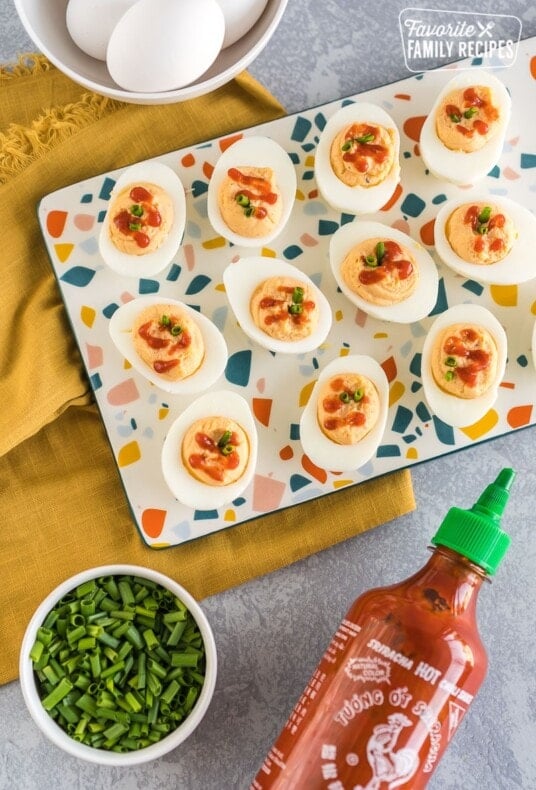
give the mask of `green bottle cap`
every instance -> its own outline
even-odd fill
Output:
[[[489,574],[494,574],[507,551],[510,544],[510,536],[500,528],[500,520],[508,500],[510,488],[515,476],[514,469],[503,468],[493,484],[488,486],[470,510],[465,510],[454,507],[450,509],[432,540],[433,544],[447,547],[459,553],[481,567]]]

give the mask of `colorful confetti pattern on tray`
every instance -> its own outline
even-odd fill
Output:
[[[104,265],[98,254],[98,235],[118,171],[84,181],[46,196],[39,205],[39,217],[51,261],[109,438],[134,520],[144,541],[153,548],[171,546],[437,456],[439,456],[535,423],[536,373],[531,344],[536,315],[536,280],[519,286],[490,286],[464,279],[441,264],[434,250],[434,217],[443,201],[458,196],[462,188],[440,182],[426,171],[419,154],[419,132],[438,87],[451,77],[449,69],[417,76],[231,136],[157,158],[177,171],[187,191],[187,219],[183,243],[172,264],[157,278],[124,280]],[[259,459],[254,480],[243,496],[218,511],[192,510],[178,503],[165,485],[160,468],[160,453],[168,427],[193,398],[165,394],[136,373],[115,349],[108,335],[108,322],[120,304],[144,293],[180,299],[209,317],[224,334],[230,351],[225,373],[213,388],[234,390],[248,399],[259,433]],[[330,115],[353,99],[372,101],[385,108],[397,123],[401,136],[401,182],[389,204],[370,217],[402,230],[427,247],[437,263],[440,279],[438,300],[429,318],[407,325],[384,323],[357,310],[337,288],[329,267],[328,250],[331,234],[354,217],[337,213],[321,200],[315,184],[314,158],[319,136]],[[247,340],[234,319],[222,283],[222,272],[240,251],[215,233],[207,218],[207,186],[218,156],[235,140],[250,133],[271,136],[287,151],[296,169],[298,184],[295,204],[287,227],[269,248],[240,253],[282,258],[306,272],[327,296],[333,311],[333,326],[324,345],[311,353],[298,356],[273,354]],[[459,429],[442,422],[432,414],[423,396],[420,369],[422,343],[435,315],[460,302],[479,303],[492,310],[508,333],[509,359],[497,402],[478,423]],[[316,467],[303,455],[299,439],[299,418],[321,368],[339,355],[370,354],[381,364],[389,380],[390,398],[387,428],[374,458],[354,473],[339,474]],[[478,186],[492,195],[505,195],[532,209],[536,200],[536,139],[533,112],[536,90],[536,41],[521,42],[515,66],[495,72],[511,92],[514,108],[501,160]]]

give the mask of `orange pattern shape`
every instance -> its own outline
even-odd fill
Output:
[[[243,133],[239,133],[225,138],[220,139],[219,144],[220,150],[223,152],[229,147],[243,137]]]
[[[142,512],[141,519],[141,523],[144,533],[150,538],[157,538],[161,535],[164,525],[167,511],[155,508],[148,508]]]
[[[183,156],[181,160],[181,164],[185,167],[192,167],[195,163],[195,158],[192,153],[189,153],[184,156]]]
[[[286,461],[290,460],[294,457],[294,453],[292,447],[289,445],[284,446],[279,452],[279,456],[281,460]]]
[[[266,398],[258,398],[254,397],[252,400],[252,408],[254,415],[259,422],[266,427],[269,427],[272,404],[272,399]]]
[[[402,194],[403,191],[400,183],[398,183],[392,195],[386,203],[382,206],[381,210],[386,211],[390,210],[396,203]]]
[[[530,424],[533,408],[532,404],[517,406],[510,409],[507,414],[507,421],[510,427],[514,429],[522,427]]]
[[[397,369],[396,362],[393,355],[382,362],[381,366],[385,373],[389,382],[390,383],[395,380],[397,373]]]
[[[67,211],[53,210],[48,213],[46,220],[46,225],[48,233],[54,238],[60,238],[64,230],[68,214]]]
[[[533,56],[530,61],[530,73],[533,78],[536,79],[536,56]]]
[[[420,230],[420,236],[421,240],[425,245],[429,246],[433,246],[435,242],[434,230],[435,228],[435,217],[422,226]]]
[[[403,130],[408,137],[415,142],[419,142],[420,140],[421,131],[427,116],[423,115],[424,116],[417,116],[411,117],[406,120],[403,125]]]
[[[317,466],[310,460],[308,456],[304,454],[302,457],[301,461],[303,469],[310,475],[321,483],[325,483],[327,480],[327,471]]]

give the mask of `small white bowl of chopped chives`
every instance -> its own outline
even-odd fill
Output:
[[[214,636],[202,608],[182,586],[164,575],[144,567],[129,565],[111,565],[91,569],[73,576],[51,592],[36,610],[25,632],[20,653],[20,679],[23,696],[32,717],[44,734],[56,745],[77,758],[103,765],[126,766],[154,760],[174,749],[188,737],[200,723],[210,703],[216,682],[217,658]]]

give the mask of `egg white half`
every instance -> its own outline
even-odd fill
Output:
[[[103,221],[99,237],[99,252],[105,262],[109,267],[122,276],[141,278],[156,275],[170,264],[181,245],[186,221],[186,205],[184,188],[179,177],[170,167],[155,161],[146,161],[133,165],[121,173],[116,182],[111,193],[109,203],[110,207],[118,193],[131,184],[152,183],[159,186],[168,193],[172,201],[174,214],[173,223],[166,237],[157,249],[144,255],[130,255],[117,249],[109,237],[108,225],[110,221],[109,210]]]
[[[501,285],[519,284],[534,279],[536,275],[536,258],[532,252],[536,245],[536,218],[530,210],[510,199],[489,194],[468,192],[462,197],[445,203],[438,213],[434,228],[435,248],[442,261],[455,272],[467,278],[480,282]],[[446,233],[446,224],[450,216],[458,206],[472,203],[483,203],[495,205],[511,218],[517,232],[517,237],[509,253],[500,261],[490,264],[476,264],[466,261],[456,254],[449,243]]]
[[[511,99],[503,83],[496,77],[485,70],[472,68],[454,76],[439,93],[422,127],[419,146],[423,161],[432,174],[438,178],[460,185],[472,184],[487,175],[500,158],[511,113]],[[470,153],[448,149],[437,136],[435,125],[436,112],[445,95],[454,90],[475,85],[488,86],[492,90],[495,104],[499,108],[500,114],[495,134],[481,149]]]
[[[398,128],[387,112],[377,105],[366,102],[355,102],[339,109],[328,121],[322,132],[315,154],[315,176],[318,187],[325,201],[338,211],[356,214],[369,214],[380,210],[391,198],[400,179],[400,165],[399,161],[400,139]],[[339,132],[351,123],[368,122],[395,129],[394,161],[391,170],[385,179],[375,186],[365,187],[358,186],[352,187],[346,185],[334,173],[330,160],[330,153],[332,142]]]
[[[462,427],[472,425],[484,416],[496,401],[500,384],[504,375],[507,359],[507,339],[505,331],[493,313],[480,305],[468,304],[459,304],[448,309],[437,317],[427,333],[423,346],[421,364],[421,375],[425,398],[435,415],[444,422],[454,427]],[[464,399],[448,394],[437,385],[432,372],[431,361],[432,352],[438,333],[446,327],[457,323],[468,323],[481,326],[488,330],[495,340],[498,354],[496,377],[490,388],[481,396],[471,399]]]
[[[223,274],[223,280],[228,300],[241,329],[254,341],[268,350],[285,354],[295,354],[306,353],[319,347],[325,340],[330,330],[332,322],[332,312],[328,301],[320,290],[305,273],[292,265],[279,259],[260,256],[243,257],[227,266]],[[257,327],[250,313],[250,300],[257,286],[267,279],[280,276],[294,278],[307,284],[313,291],[315,300],[319,308],[319,318],[316,328],[308,337],[294,341],[279,340],[270,336]]]
[[[268,137],[252,136],[241,138],[226,149],[218,159],[210,179],[207,198],[207,209],[210,222],[215,231],[224,238],[236,245],[246,247],[261,247],[269,243],[279,235],[287,223],[291,213],[295,198],[297,183],[295,168],[287,152],[276,142]],[[274,173],[274,177],[281,194],[282,206],[282,214],[279,224],[266,236],[254,238],[241,236],[233,232],[223,220],[218,203],[218,195],[221,184],[226,177],[230,167],[270,167]]]
[[[533,363],[536,370],[536,321],[535,321],[533,329],[532,338],[532,351]]]
[[[205,316],[196,310],[181,302],[163,295],[150,295],[137,298],[125,303],[115,311],[109,323],[109,332],[112,340],[119,351],[128,361],[136,371],[163,391],[173,394],[196,394],[210,387],[223,374],[228,358],[228,351],[224,337],[214,324]],[[160,376],[139,357],[134,345],[132,333],[132,326],[139,313],[148,306],[163,303],[174,305],[187,313],[198,326],[202,334],[205,347],[205,355],[200,367],[190,376],[181,380],[169,381]]]
[[[355,220],[341,226],[331,237],[329,248],[330,265],[336,281],[341,291],[354,305],[368,314],[381,320],[399,323],[411,323],[420,320],[428,315],[436,304],[439,280],[437,269],[434,261],[425,248],[403,232],[381,223],[365,220]],[[377,305],[362,298],[348,287],[341,274],[341,266],[346,256],[354,246],[368,239],[377,237],[390,239],[403,245],[412,253],[419,271],[419,279],[413,293],[404,301],[391,305]]]
[[[165,481],[173,495],[181,502],[190,508],[207,510],[216,509],[236,499],[249,485],[255,473],[258,451],[258,440],[256,428],[249,405],[243,397],[229,390],[222,390],[207,393],[201,396],[188,406],[172,424],[167,434],[163,445],[161,458],[162,470]],[[195,421],[212,416],[222,416],[230,418],[240,425],[248,436],[249,444],[249,459],[244,473],[235,483],[225,486],[210,486],[194,478],[187,470],[182,462],[181,449],[184,437],[188,429]]]
[[[377,361],[370,356],[360,355],[351,355],[336,358],[323,369],[313,389],[300,419],[300,439],[304,452],[315,465],[324,469],[340,472],[356,470],[365,464],[374,454],[384,434],[388,412],[389,392],[388,381],[385,373]],[[323,432],[318,424],[317,413],[318,394],[324,382],[334,375],[343,373],[357,373],[367,377],[375,384],[379,395],[380,411],[376,424],[362,440],[354,445],[341,445],[330,440]]]

